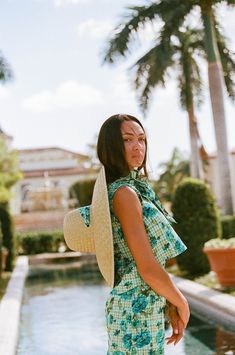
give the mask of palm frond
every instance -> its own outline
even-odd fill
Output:
[[[178,71],[179,73],[177,78],[178,80],[178,86],[180,103],[182,108],[186,109],[191,106],[194,102],[195,101],[194,92],[195,91],[194,86],[192,81],[192,65],[191,61],[192,59],[189,55],[186,59],[185,54],[184,57],[182,56],[179,61],[178,66]],[[196,79],[193,79],[194,83]]]
[[[219,21],[214,19],[215,27],[215,32],[217,43],[218,49],[220,56],[221,64],[222,66],[226,89],[229,97],[233,102],[235,99],[235,53],[231,50],[230,50],[228,46],[227,39],[223,33],[223,30],[221,26],[218,22]]]
[[[227,0],[225,1],[228,6],[233,7],[235,6],[235,4],[234,0]]]
[[[192,3],[191,2],[176,0],[163,0],[152,3],[148,6],[132,6],[125,9],[127,10],[120,24],[116,26],[116,27],[111,34],[111,38],[107,43],[107,48],[103,51],[105,54],[103,58],[103,62],[113,63],[118,57],[127,55],[131,50],[131,45],[134,40],[136,35],[141,27],[143,28],[146,23],[150,23],[157,20],[158,18],[164,21],[165,31],[168,35],[176,30],[184,20],[185,16],[192,7]]]
[[[169,41],[165,38],[161,36],[160,42],[156,46],[152,48],[129,69],[134,69],[135,73],[135,87],[137,91],[138,95],[138,99],[142,112],[146,113],[151,95],[154,88],[158,85],[164,86],[167,73],[167,69],[173,64],[173,59],[174,51],[172,46]]]
[[[199,49],[200,55],[203,51],[202,43],[203,33],[191,28],[187,27],[182,31],[177,33],[177,37],[179,44],[175,46],[175,50],[180,54],[178,62],[178,87],[180,94],[180,98],[181,106],[185,109],[189,108],[194,102],[198,107],[202,102],[202,91],[203,85],[199,67],[197,63],[196,57],[196,53],[198,49],[198,45],[200,46]]]
[[[111,37],[107,44],[107,48],[105,51],[105,55],[103,61],[106,62],[112,63],[120,56],[125,56],[128,51],[130,47],[131,42],[135,39],[135,35],[142,25],[142,28],[146,22],[150,22],[157,17],[158,13],[157,9],[159,5],[155,3],[148,6],[135,6],[126,8],[127,11],[124,16],[120,24],[116,26],[112,32]]]

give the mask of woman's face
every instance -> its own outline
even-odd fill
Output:
[[[123,121],[121,125],[121,132],[124,144],[125,152],[125,158],[129,167],[130,171],[134,169],[136,167],[140,167],[142,164],[144,160],[146,149],[146,137],[144,132],[142,128],[137,122],[133,121]]]

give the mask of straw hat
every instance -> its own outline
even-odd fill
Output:
[[[82,207],[69,212],[65,217],[63,227],[65,241],[69,248],[75,251],[95,253],[100,271],[109,286],[113,287],[114,281],[114,262],[113,239],[107,187],[104,167],[102,166],[95,183],[92,199],[92,202],[90,206]]]

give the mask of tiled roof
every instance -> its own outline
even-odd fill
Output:
[[[215,152],[212,153],[208,155],[208,159],[215,159],[217,157],[217,153]],[[230,154],[233,155],[235,154],[235,147],[230,150]]]
[[[22,171],[25,179],[26,178],[43,177],[46,171],[48,173],[48,177],[57,176],[76,175],[94,173],[96,173],[96,171],[91,169],[79,167],[76,168],[49,169],[45,169],[26,171]]]
[[[47,152],[54,151],[61,151],[73,154],[82,158],[86,159],[88,156],[84,154],[77,153],[73,151],[65,149],[58,147],[42,147],[40,148],[31,148],[21,149],[17,149],[17,152],[20,154],[29,154],[38,152],[49,151]]]

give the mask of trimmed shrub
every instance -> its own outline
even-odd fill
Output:
[[[2,236],[1,227],[0,229],[0,276],[1,278],[2,270]]]
[[[4,246],[8,251],[8,255],[6,261],[6,265],[5,270],[7,271],[11,271],[13,270],[13,266],[15,255],[15,246],[14,229],[12,219],[10,214],[4,206],[0,205],[0,218],[2,237],[2,246]]]
[[[61,244],[64,244],[64,240],[63,231],[45,231],[41,232],[17,232],[17,244],[18,244],[17,248],[19,254],[25,254],[30,255],[34,254],[43,253],[58,252]]]
[[[230,237],[235,237],[235,217],[234,215],[232,216],[224,216],[221,218],[222,228],[222,238],[227,239],[232,238]]]
[[[78,203],[78,204],[80,207],[90,205],[92,200],[92,195],[94,187],[95,181],[96,180],[86,180],[84,181],[79,181],[74,184],[70,187],[70,192],[69,190],[70,197],[74,197],[74,195],[76,196]]]
[[[179,185],[176,190],[172,206],[172,211],[177,223],[174,228],[189,249],[177,257],[177,261],[180,268],[188,273],[188,276],[198,276],[207,273],[210,269],[207,257],[202,251],[205,242],[210,239],[215,238],[221,238],[221,225],[219,213],[214,196],[209,186],[198,179],[186,178]]]

